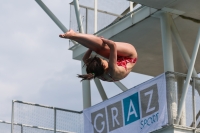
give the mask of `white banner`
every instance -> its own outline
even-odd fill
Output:
[[[147,133],[155,130],[160,128],[168,123],[167,107],[166,96],[166,86],[165,73],[159,76],[130,89],[129,90],[98,104],[86,109],[83,111],[84,117],[84,133],[141,133]]]

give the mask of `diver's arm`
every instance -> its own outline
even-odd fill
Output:
[[[90,50],[89,48],[82,59],[85,64],[87,60],[90,56],[92,52],[91,48]]]

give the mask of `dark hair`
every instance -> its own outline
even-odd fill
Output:
[[[104,72],[104,67],[102,62],[100,58],[96,56],[92,57],[91,57],[87,59],[83,67],[86,66],[86,70],[87,74],[81,75],[76,76],[83,79],[80,81],[86,80],[90,80],[103,74]]]

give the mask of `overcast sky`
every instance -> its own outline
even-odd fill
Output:
[[[78,111],[82,110],[82,89],[80,79],[76,78],[76,75],[81,73],[81,66],[80,61],[72,60],[72,51],[68,50],[69,47],[68,40],[59,38],[58,35],[62,32],[46,14],[38,5],[34,0],[1,0],[0,3],[0,120],[10,121],[11,113],[11,103],[13,99],[29,102],[64,108]],[[43,1],[68,29],[69,27],[69,4],[72,0],[43,0]],[[128,88],[130,88],[152,77],[131,73],[127,78],[122,81]],[[108,83],[102,82],[109,97],[114,96],[122,91],[112,83]],[[92,104],[95,104],[101,101],[101,100],[93,81],[91,81],[92,99]]]

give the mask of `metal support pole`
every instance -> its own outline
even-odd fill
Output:
[[[119,81],[115,82],[114,83],[123,91],[129,90],[126,88],[128,87],[126,87]]]
[[[88,32],[88,9],[86,7],[86,18],[85,19],[86,23],[85,26],[86,24],[85,31],[86,35]]]
[[[21,133],[23,133],[23,124],[21,124]]]
[[[82,85],[83,99],[83,107],[84,109],[90,107],[91,105],[91,92],[90,81],[82,81]],[[79,29],[80,34],[81,33],[84,33],[83,27],[80,14],[79,4],[78,0],[73,0],[76,14],[77,21]],[[85,74],[86,72],[85,68],[82,68],[82,74]],[[85,65],[84,64],[83,60],[82,62],[81,60],[81,66]]]
[[[108,99],[103,87],[99,79],[97,78],[95,78],[94,81],[97,87],[103,101]]]
[[[134,11],[133,10],[133,2],[130,1],[130,12]]]
[[[79,30],[80,33],[84,33],[83,26],[81,19],[80,13],[80,9],[78,0],[73,0],[74,4],[75,10],[77,21],[78,26]]]
[[[82,85],[83,99],[83,107],[84,109],[90,107],[91,105],[91,92],[90,85],[90,81],[82,81]],[[82,68],[82,74],[85,74],[86,73],[85,68]],[[82,62],[81,60],[81,66],[85,65],[84,64],[83,60]]]
[[[64,33],[68,31],[68,30],[58,19],[49,9],[41,0],[35,0],[39,5],[47,14],[57,25]]]
[[[192,98],[193,112],[193,127],[196,128],[196,106],[195,103],[196,105],[195,91],[195,84],[196,80],[197,79],[193,78],[192,83]]]
[[[12,110],[11,123],[11,133],[13,133],[14,125],[14,100],[12,100]]]
[[[56,108],[54,108],[54,133],[56,133]]]
[[[97,8],[98,0],[94,0],[94,33],[98,32],[97,31]]]
[[[38,4],[47,14],[56,24],[64,33],[68,31],[68,30],[59,20],[49,9],[41,0],[35,0]],[[74,44],[77,44],[75,41],[71,40]]]
[[[165,72],[170,71],[174,72],[173,52],[172,47],[171,31],[170,28],[169,14],[165,12],[162,12],[160,15],[161,28],[162,42],[163,55],[164,65],[164,70]],[[174,123],[173,121],[176,117],[177,105],[176,100],[175,83],[175,78],[174,74],[168,74],[166,75],[167,91],[167,97],[168,103],[167,101],[168,111],[168,118],[169,124],[173,124]]]
[[[200,41],[200,27],[197,35],[197,37],[196,42],[194,48],[192,56],[190,63],[190,64],[187,75],[185,83],[183,89],[183,91],[179,106],[178,110],[177,123],[176,121],[177,125],[179,123],[182,111],[184,102],[185,102],[186,95],[188,90],[189,84],[192,74],[192,73],[196,59],[197,54],[198,52]]]
[[[170,71],[174,72],[174,68],[173,55],[172,44],[171,33],[170,26],[169,17],[170,17],[168,13],[162,12],[160,18],[161,22],[161,26],[162,42],[163,55],[164,61],[164,70],[165,72]]]

